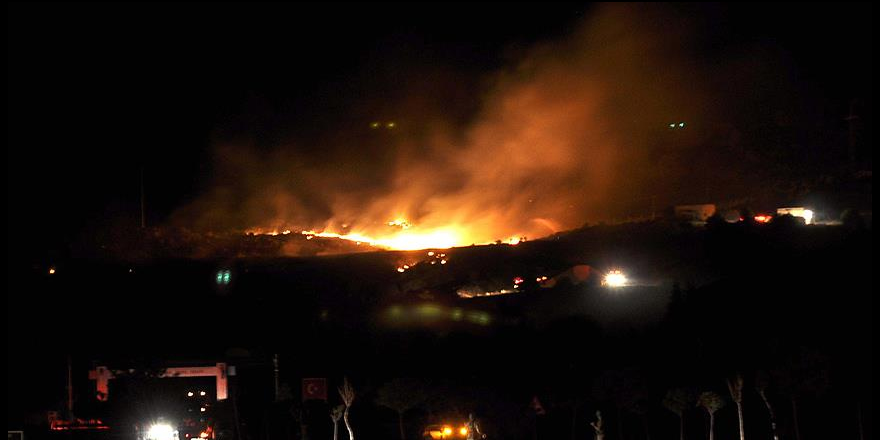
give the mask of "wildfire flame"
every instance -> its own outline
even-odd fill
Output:
[[[304,230],[299,233],[310,240],[316,237],[323,238],[335,238],[386,249],[395,250],[448,249],[454,247],[476,244],[484,244],[503,243],[511,245],[517,245],[526,239],[522,236],[514,236],[506,239],[489,242],[471,240],[471,236],[466,233],[466,228],[454,226],[442,228],[421,230],[402,217],[386,223],[397,230],[384,235],[370,235],[358,232],[348,232],[342,233],[329,230]],[[258,228],[247,230],[246,234],[275,236],[291,234],[290,229],[285,229],[282,233],[275,229],[270,230]]]
[[[433,248],[440,249],[445,249],[461,245],[460,235],[454,230],[436,230],[424,232],[406,232],[380,237],[371,237],[357,233],[343,234],[329,232],[303,231],[302,235],[329,238],[337,238],[352,241],[366,243],[373,246],[396,250],[417,250]]]

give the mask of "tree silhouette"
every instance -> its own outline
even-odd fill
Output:
[[[342,417],[342,413],[345,412],[345,405],[337,405],[330,409],[330,420],[333,420],[333,440],[337,440],[339,437],[339,421]]]
[[[735,403],[737,407],[739,427],[740,440],[744,440],[744,427],[742,401],[743,401],[742,396],[744,380],[741,374],[737,373],[734,378],[727,380],[728,388],[732,399]]]
[[[674,388],[667,391],[662,403],[669,410],[679,416],[680,420],[680,439],[684,440],[685,436],[684,423],[684,415],[686,410],[694,404],[694,394],[690,390],[683,388]]]
[[[796,439],[800,440],[799,402],[802,398],[819,396],[825,393],[830,387],[828,358],[818,350],[802,346],[796,352],[789,355],[782,364],[774,372],[781,389],[788,395],[792,408],[792,419]]]
[[[607,370],[597,379],[594,385],[594,394],[601,399],[611,400],[617,410],[618,430],[618,436],[623,439],[623,430],[624,424],[623,417],[625,411],[641,415],[644,411],[645,403],[648,398],[647,386],[644,375],[638,369],[628,368],[621,370]]]
[[[767,390],[769,386],[769,375],[764,371],[757,371],[755,383],[755,390],[761,398],[768,410],[771,428],[771,432],[773,440],[779,440],[777,429],[776,417],[775,412],[767,395]]]
[[[596,420],[590,423],[591,427],[593,427],[595,434],[597,440],[604,440],[605,436],[601,411],[596,410]]]
[[[343,385],[338,388],[338,391],[344,403],[343,419],[349,434],[349,440],[354,440],[355,438],[350,422],[349,415],[350,408],[354,402],[356,394],[354,389],[348,379],[344,377]]]
[[[714,440],[714,413],[725,406],[725,402],[722,396],[714,392],[707,391],[700,394],[697,400],[697,405],[705,409],[709,415],[710,419],[709,436],[709,440]]]
[[[378,390],[376,400],[381,405],[390,408],[396,411],[398,416],[400,435],[401,440],[405,440],[404,413],[425,401],[429,395],[427,388],[423,382],[417,379],[411,378],[398,378],[387,383]]]

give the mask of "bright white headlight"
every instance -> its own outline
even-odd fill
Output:
[[[176,432],[173,427],[167,424],[158,423],[160,424],[155,424],[150,427],[147,433],[147,440],[176,440],[177,438]]]
[[[621,287],[626,285],[627,279],[625,275],[619,270],[615,270],[605,275],[603,285],[610,287]]]

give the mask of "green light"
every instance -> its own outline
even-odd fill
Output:
[[[436,318],[441,314],[442,310],[440,307],[434,305],[426,304],[418,307],[417,312],[422,316],[426,318]]]
[[[456,321],[460,321],[463,317],[463,311],[457,308],[452,311],[452,316],[451,314],[452,319]]]
[[[220,285],[225,285],[229,284],[231,276],[231,271],[229,270],[221,270],[217,272],[215,279],[217,284]]]

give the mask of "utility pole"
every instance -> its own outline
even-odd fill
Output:
[[[845,119],[848,123],[848,128],[849,132],[848,137],[848,158],[851,171],[856,171],[856,123],[859,119],[855,112],[856,99],[852,99],[850,103],[850,110],[849,114]]]
[[[280,389],[279,366],[279,361],[278,354],[276,353],[273,360],[274,368],[275,392],[275,400],[276,402],[280,400]]]
[[[67,402],[68,420],[72,422],[75,418],[73,412],[73,394],[72,371],[72,359],[71,355],[68,355],[68,369],[67,382],[68,380],[67,389]]]
[[[146,227],[145,212],[145,202],[144,179],[144,167],[142,166],[140,170],[140,196],[141,218],[141,227],[142,229]]]

